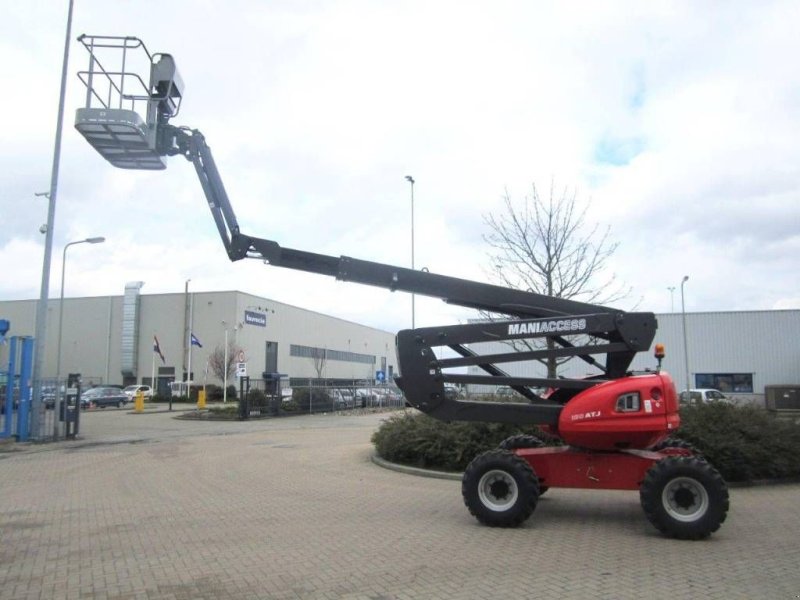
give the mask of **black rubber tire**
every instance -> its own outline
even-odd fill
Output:
[[[533,435],[523,434],[518,434],[507,438],[498,445],[498,449],[505,450],[513,450],[521,448],[536,448],[544,446],[544,442],[539,438]]]
[[[123,408],[124,404],[124,402],[123,401],[119,401],[117,404],[118,409],[119,408]]]
[[[528,434],[519,434],[508,437],[499,444],[498,449],[512,451],[516,449],[535,448],[544,447],[546,443],[536,436]],[[539,496],[541,496],[547,492],[549,487],[541,485],[540,481],[539,488]]]
[[[719,528],[725,520],[729,506],[729,498],[727,486],[720,474],[709,463],[694,457],[684,457],[670,456],[657,461],[647,472],[640,489],[640,502],[647,518],[663,534],[679,539],[692,540],[704,539]]]
[[[690,451],[696,458],[702,458],[700,451],[690,443],[679,438],[670,437],[657,444],[651,448],[652,451],[659,452],[666,449],[676,448]]]
[[[481,454],[471,461],[464,473],[462,480],[462,493],[465,503],[471,514],[484,524],[497,527],[516,527],[523,523],[534,511],[540,494],[538,479],[532,467],[522,458],[506,450],[493,450]]]

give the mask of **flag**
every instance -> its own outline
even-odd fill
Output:
[[[162,364],[165,364],[165,358],[160,348],[160,346],[157,338],[154,334],[154,340],[153,349],[154,353],[158,354],[158,355],[162,361]]]
[[[190,333],[191,346],[192,345],[194,345],[199,347],[202,348],[202,345],[197,337],[192,333]]]

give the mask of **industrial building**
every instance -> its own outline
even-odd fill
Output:
[[[315,378],[344,381],[384,379],[390,383],[397,370],[394,334],[239,291],[181,293],[141,295],[142,282],[128,283],[124,295],[64,299],[59,373],[63,379],[68,373],[81,373],[84,382],[128,385],[138,383],[150,385],[154,378],[158,392],[165,393],[170,382],[189,379],[196,383],[222,384],[207,364],[214,349],[230,348],[251,378],[261,378],[264,372],[287,374],[291,384]],[[664,344],[667,352],[661,367],[673,376],[677,388],[714,388],[743,399],[761,399],[766,385],[800,385],[800,310],[667,313],[657,314],[658,326],[655,342]],[[10,335],[33,336],[37,300],[0,301],[0,318],[11,321]],[[49,300],[46,350],[42,370],[42,380],[55,378],[58,358],[57,342],[60,308],[58,299]],[[545,367],[534,361],[525,363],[504,363],[503,368],[513,376],[544,377]],[[559,366],[559,376],[580,377],[597,374],[597,370],[576,358]],[[652,352],[640,352],[630,366],[635,371],[656,368]],[[501,343],[485,343],[473,347],[480,354],[506,352],[509,348]],[[0,344],[0,365],[6,365],[8,349]],[[469,386],[468,393],[487,393],[485,386]],[[190,332],[195,336],[196,345],[189,344]],[[153,351],[156,337],[161,355]],[[478,374],[478,367],[470,367],[470,373]]]
[[[62,379],[69,373],[80,373],[85,384],[150,384],[154,379],[158,393],[167,393],[170,382],[190,380],[196,383],[223,384],[208,366],[213,351],[228,347],[239,370],[253,379],[260,379],[264,373],[281,373],[294,380],[321,378],[336,380],[391,380],[396,370],[394,334],[239,291],[180,293],[144,295],[140,293],[141,281],[127,284],[124,295],[64,299],[62,320],[59,299],[50,300],[47,313],[47,340],[42,372],[42,380],[55,378],[58,369]],[[11,322],[10,336],[33,336],[37,300],[0,301],[0,317]],[[7,363],[7,347],[0,346],[0,365]],[[57,349],[59,319],[62,323],[60,359]]]
[[[716,388],[731,396],[746,400],[761,400],[766,385],[800,385],[800,310],[771,310],[764,311],[701,312],[657,314],[658,328],[654,342],[664,344],[667,352],[661,367],[671,374],[678,389],[695,388]],[[546,371],[544,365],[535,361],[527,363],[506,363],[503,368],[510,374],[517,376],[544,377]],[[575,377],[594,375],[600,372],[578,359],[574,358],[559,367],[558,376]],[[655,369],[657,363],[651,352],[639,352],[630,367],[635,370]],[[501,343],[487,343],[475,348],[480,354],[508,352],[508,346]],[[488,391],[474,387],[473,392],[484,393]],[[478,374],[477,367],[470,367],[472,373]]]

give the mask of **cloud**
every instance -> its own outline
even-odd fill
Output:
[[[209,141],[243,231],[293,248],[403,265],[410,264],[410,191],[404,175],[414,175],[416,264],[440,273],[481,280],[486,276],[483,215],[497,208],[506,188],[513,197],[555,181],[591,201],[591,218],[611,230],[620,247],[611,268],[647,310],[669,310],[669,287],[689,273],[692,310],[755,309],[797,305],[798,156],[800,79],[785,61],[798,53],[798,8],[793,2],[731,3],[724,6],[606,3],[581,7],[520,2],[400,2],[387,5],[354,0],[266,4],[252,1],[111,3],[89,0],[76,4],[73,33],[140,35],[152,52],[172,52],[187,87],[177,124],[199,128]],[[252,261],[228,262],[190,162],[172,157],[165,172],[141,173],[114,170],[71,128],[74,111],[86,98],[74,74],[88,64],[84,49],[72,42],[52,268],[57,271],[64,243],[90,235],[106,235],[106,245],[69,250],[71,294],[120,294],[126,281],[146,280],[145,293],[180,291],[187,277],[200,289],[238,289],[390,329],[409,325],[410,297],[307,274],[287,272]],[[0,99],[7,121],[0,146],[0,258],[14,262],[14,279],[0,282],[0,298],[38,297],[43,237],[37,232],[47,209],[32,193],[48,190],[65,18],[34,3],[16,3],[2,23],[3,77],[19,90]],[[462,310],[423,298],[420,319],[436,318],[445,323],[464,318]]]

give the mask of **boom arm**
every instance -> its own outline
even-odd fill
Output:
[[[546,400],[533,391],[531,387],[549,387],[579,391],[605,380],[624,376],[636,352],[649,348],[656,330],[656,322],[653,313],[634,313],[477,282],[342,256],[337,257],[281,247],[277,242],[242,234],[209,147],[200,131],[161,124],[159,134],[159,153],[166,155],[182,155],[194,165],[222,241],[231,260],[255,258],[276,266],[335,277],[336,279],[441,298],[447,303],[512,316],[515,320],[400,331],[397,337],[397,352],[401,375],[396,380],[412,405],[442,420],[471,420],[522,423],[556,424],[562,403]],[[604,372],[602,377],[579,380],[511,377],[495,364],[549,357],[577,356]],[[444,382],[508,385],[532,402],[502,404],[446,399],[444,392]],[[553,340],[552,349],[478,356],[466,345],[475,343],[543,337]],[[472,365],[480,367],[487,375],[448,374],[445,369]],[[438,346],[448,346],[461,358],[438,359],[432,348]],[[597,342],[575,347],[566,337],[576,335],[587,336]],[[606,354],[605,365],[592,357],[596,354]],[[567,392],[562,402],[572,396]]]
[[[179,113],[184,88],[172,55],[150,52],[139,38],[131,37],[82,35],[78,38],[89,53],[89,68],[77,74],[86,87],[86,107],[77,109],[75,126],[93,147],[117,168],[158,170],[166,168],[165,156],[181,155],[193,163],[219,234],[231,260],[253,258],[286,268],[330,276],[342,280],[440,298],[449,303],[508,316],[511,320],[399,331],[396,340],[401,377],[396,378],[409,403],[438,418],[523,423],[556,424],[562,406],[578,392],[605,380],[623,377],[637,352],[649,348],[657,326],[653,313],[626,313],[615,309],[342,256],[336,257],[281,247],[277,242],[243,234],[204,136],[199,131],[171,125],[169,121]],[[497,365],[537,359],[576,356],[599,371],[601,375],[587,379],[556,379],[511,376]],[[504,404],[460,401],[446,398],[444,383],[471,383],[509,386],[527,399],[528,403]],[[478,354],[482,342],[526,341],[545,338],[547,348],[512,352]],[[451,373],[453,368],[477,366],[485,375]],[[437,358],[435,347],[449,347],[456,358]],[[544,386],[558,389],[545,400],[536,391]],[[146,121],[140,115],[142,105],[146,108]],[[116,62],[120,68],[105,68]]]

